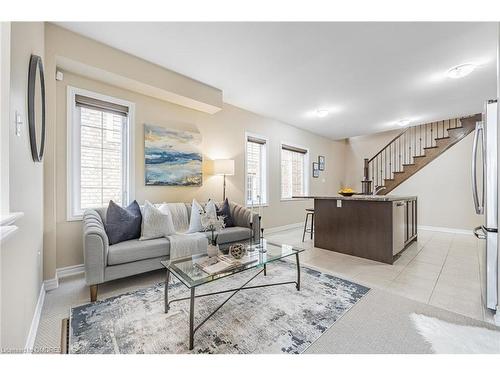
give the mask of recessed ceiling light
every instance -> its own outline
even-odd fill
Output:
[[[457,78],[461,78],[466,76],[475,70],[476,66],[475,64],[470,63],[466,64],[459,65],[448,70],[447,75],[448,78],[457,79]]]
[[[326,117],[329,113],[330,112],[326,109],[318,109],[316,112],[317,117],[322,118]]]
[[[410,124],[410,120],[408,119],[403,119],[399,121],[398,120],[397,125],[401,127],[405,127],[409,125]]]

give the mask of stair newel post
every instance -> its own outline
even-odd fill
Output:
[[[364,158],[364,179],[365,181],[369,180],[369,160],[368,158]]]

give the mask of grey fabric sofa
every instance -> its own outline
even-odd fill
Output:
[[[104,225],[106,217],[107,207],[86,210],[83,217],[83,242],[86,284],[90,287],[90,298],[92,302],[96,300],[98,285],[105,282],[138,274],[162,268],[160,261],[169,259],[170,243],[167,238],[162,238],[140,241],[136,239],[110,245],[106,233]],[[218,234],[217,242],[222,245],[237,241],[249,239],[251,233],[250,228],[251,210],[230,201],[230,210],[235,226],[222,229]],[[260,233],[258,214],[254,214],[253,221],[254,225],[254,239],[258,242]],[[189,216],[191,212],[191,203],[186,203]],[[207,237],[211,235],[208,231]]]

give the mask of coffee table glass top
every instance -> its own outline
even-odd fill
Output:
[[[285,244],[278,244],[270,242],[264,239],[262,244],[244,244],[248,255],[245,259],[252,262],[247,264],[243,264],[236,267],[219,273],[211,274],[204,271],[200,266],[201,262],[206,262],[209,257],[205,254],[195,255],[170,261],[162,261],[161,263],[181,281],[185,286],[189,288],[197,286],[231,275],[253,268],[262,267],[266,264],[286,257],[292,256],[304,251],[304,249]],[[229,254],[225,256],[232,258]]]

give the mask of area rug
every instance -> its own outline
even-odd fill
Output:
[[[302,266],[301,290],[297,291],[294,285],[286,285],[240,291],[195,333],[193,351],[188,350],[188,335],[189,301],[174,302],[168,314],[164,314],[164,284],[159,284],[151,287],[71,309],[70,322],[69,352],[73,354],[82,353],[230,353],[234,354],[255,353],[301,353],[316,340],[368,292],[370,288]],[[248,285],[296,280],[296,264],[286,261],[279,261],[268,265],[267,276],[260,275]],[[208,284],[195,289],[198,294],[239,287],[257,271],[250,270]],[[228,294],[198,298],[195,304],[195,326],[207,316],[226,298]],[[170,285],[169,294],[170,299],[188,296],[188,289],[177,281]]]
[[[468,326],[451,323],[436,318],[414,313],[410,316],[418,331],[431,346],[434,352],[440,354],[500,354],[500,331],[482,327]]]

